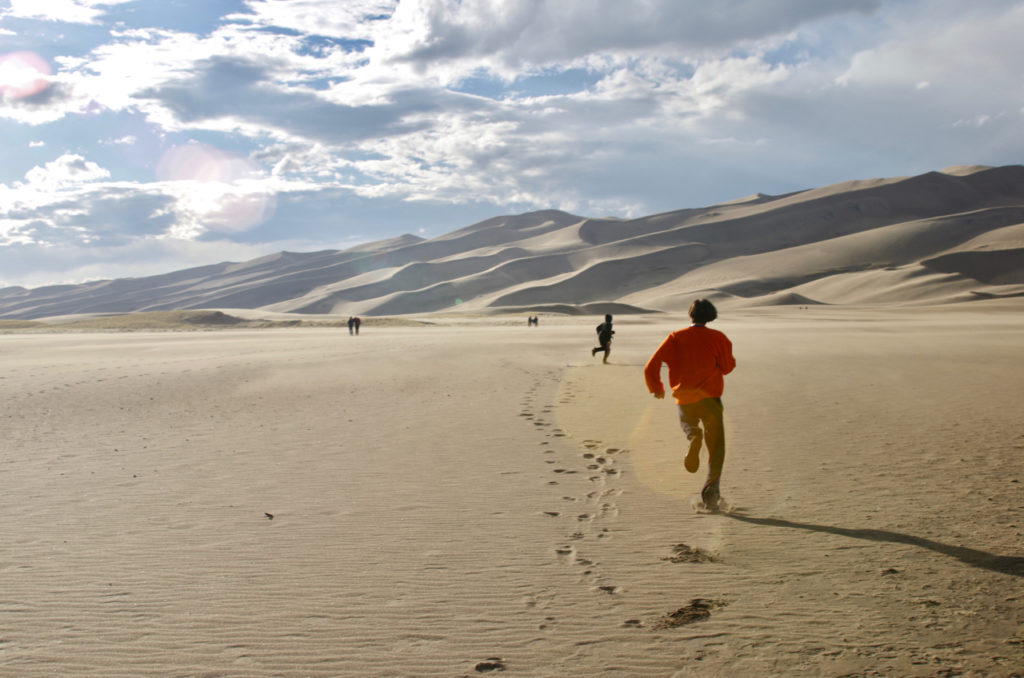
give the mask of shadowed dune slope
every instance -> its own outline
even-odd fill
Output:
[[[922,262],[924,266],[941,272],[958,274],[990,284],[995,285],[1024,284],[1024,271],[1020,265],[1024,257],[1024,249],[1010,249],[1006,250],[969,252],[956,252]]]
[[[390,315],[445,311],[499,312],[550,309],[567,313],[614,304],[637,311],[683,310],[694,296],[708,295],[722,302],[762,306],[776,304],[942,303],[993,298],[1020,299],[1024,293],[1024,166],[993,167],[963,166],[907,178],[857,180],[779,196],[757,195],[703,208],[691,208],[633,219],[579,217],[555,210],[492,218],[428,240],[407,235],[339,251],[281,253],[246,262],[216,264],[156,276],[27,289],[0,288],[0,318],[33,319],[60,315],[216,308],[261,309],[280,313]]]

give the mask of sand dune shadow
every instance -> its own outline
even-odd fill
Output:
[[[796,529],[833,534],[856,539],[912,545],[955,558],[971,566],[1024,578],[1024,556],[1004,556],[962,546],[955,546],[920,537],[892,531],[876,529],[855,529],[791,521],[777,518],[762,518],[736,513],[722,514],[731,519],[758,525]]]

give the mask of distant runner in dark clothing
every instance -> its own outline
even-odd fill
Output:
[[[607,363],[610,354],[612,337],[615,333],[613,329],[612,314],[605,314],[605,322],[599,324],[596,328],[598,339],[600,345],[592,349],[592,356],[596,355],[597,352],[604,351],[603,363]]]

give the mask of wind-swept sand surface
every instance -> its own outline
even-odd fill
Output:
[[[689,502],[704,476],[686,474],[673,405],[646,395],[640,370],[649,353],[682,318],[620,316],[610,365],[589,357],[598,317],[568,320],[542,316],[539,329],[492,320],[423,328],[365,326],[362,337],[326,328],[184,332],[0,334],[0,535],[0,676],[474,676],[501,670],[514,676],[826,675],[1020,675],[1024,670],[1024,317],[975,305],[972,309],[875,312],[795,307],[725,312],[715,326],[732,337],[739,365],[726,386],[728,453],[722,491],[735,508],[731,515],[697,515]]]

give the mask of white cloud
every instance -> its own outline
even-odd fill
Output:
[[[915,6],[913,16],[900,15],[900,23],[892,25],[885,40],[860,51],[852,57],[849,67],[838,79],[842,84],[876,88],[894,87],[912,89],[928,88],[963,98],[970,97],[982,102],[1009,98],[1019,102],[1022,98],[1020,88],[1006,88],[1004,84],[1020,78],[1020,64],[1024,63],[1024,43],[1019,39],[1024,30],[1024,3],[997,2],[968,6],[958,5],[955,20],[950,20],[949,6],[944,2]]]
[[[168,130],[203,129],[235,132],[256,136],[287,123],[301,122],[305,117],[290,109],[281,121],[269,119],[282,111],[273,101],[307,101],[324,104],[330,94],[307,87],[309,81],[343,77],[362,58],[339,48],[316,54],[303,52],[303,37],[270,33],[231,23],[206,36],[156,29],[132,29],[114,33],[114,40],[93,50],[87,57],[57,59],[62,68],[55,78],[66,86],[67,96],[61,106],[51,106],[49,120],[96,105],[115,111],[141,111],[153,122]]]
[[[328,36],[353,40],[367,40],[373,37],[375,23],[391,15],[399,0],[346,0],[342,3],[331,0],[291,0],[284,2],[269,0],[246,0],[247,12],[228,15],[227,19],[254,23],[258,25],[289,29],[312,35]]]
[[[116,111],[128,109],[138,104],[134,97],[138,92],[159,83],[178,77],[186,77],[195,62],[215,52],[215,47],[205,43],[195,35],[154,30],[128,32],[118,36],[118,40],[96,48],[88,58],[66,58],[59,60],[65,68],[62,77],[74,90],[77,98],[96,101],[105,107]]]
[[[41,191],[53,191],[81,185],[110,177],[109,171],[77,154],[65,154],[41,167],[37,166],[27,172],[25,176],[28,188]]]
[[[161,186],[165,194],[174,198],[173,206],[169,207],[166,213],[173,215],[173,223],[164,235],[172,238],[193,240],[211,231],[224,232],[242,232],[260,224],[273,214],[276,203],[276,195],[282,186],[259,181],[246,181],[229,184],[213,181],[185,180],[165,183]]]
[[[290,192],[323,190],[326,186],[265,175],[250,160],[200,144],[170,148],[157,167],[158,181],[147,183],[109,181],[110,171],[78,155],[69,153],[26,172],[25,181],[9,186],[0,184],[0,246],[16,244],[108,246],[140,238],[163,238],[193,240],[216,233],[237,235],[264,223],[274,214],[278,196]]]
[[[25,51],[17,51],[0,55],[0,99],[5,101],[26,99],[33,96],[49,87],[51,71],[49,64],[41,57],[33,52]]]
[[[784,35],[809,22],[835,15],[869,12],[881,4],[876,0],[824,0],[812,3],[790,0],[766,3],[755,0],[737,0],[726,10],[718,3],[701,0],[649,0],[643,3],[628,3],[617,0],[564,0],[558,3],[535,0],[481,0],[470,4],[454,0],[410,0],[400,3],[391,21],[380,27],[376,35],[377,45],[370,53],[385,62],[414,64],[418,72],[429,72],[455,63],[465,74],[483,66],[512,79],[521,71],[553,64],[575,63],[596,54],[629,55],[668,55],[702,58],[725,54],[741,45],[749,46],[766,39]]]
[[[10,7],[6,14],[13,17],[43,20],[47,21],[89,24],[95,23],[105,12],[108,7],[134,1],[132,0],[10,0]]]

